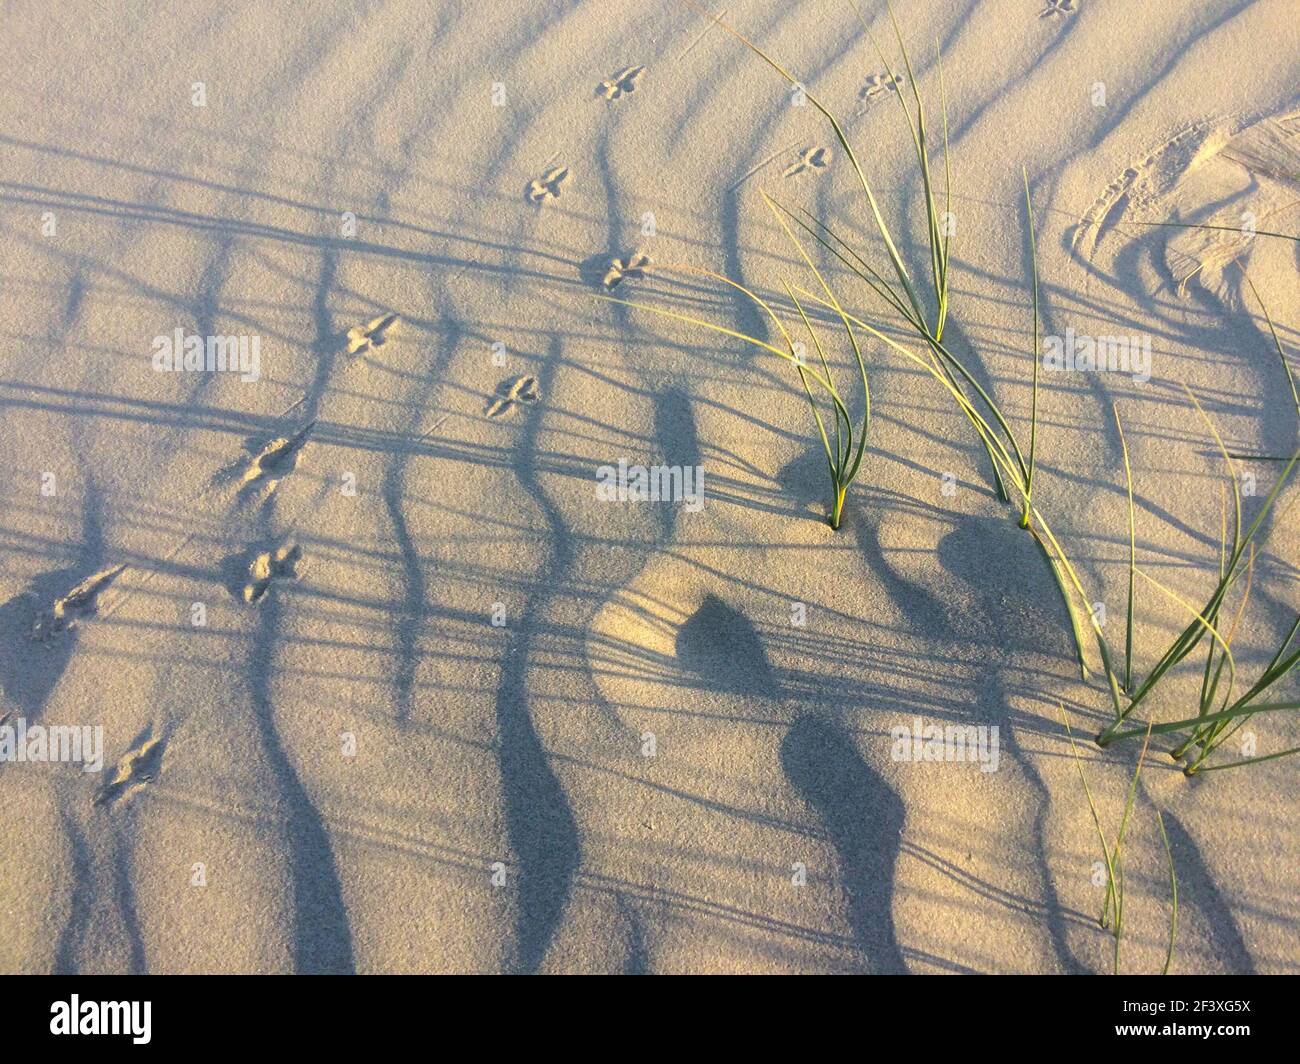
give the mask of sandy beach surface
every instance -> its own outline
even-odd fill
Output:
[[[1113,841],[1141,743],[1093,744],[1110,711],[1104,680],[1081,680],[1066,613],[1042,554],[994,492],[984,451],[966,419],[928,374],[868,336],[871,435],[838,532],[828,527],[826,462],[793,367],[739,340],[599,297],[651,303],[772,339],[770,323],[734,288],[666,266],[704,267],[771,296],[811,277],[761,197],[764,192],[833,225],[874,264],[889,262],[851,165],[828,123],[772,70],[690,4],[664,0],[44,4],[14,0],[0,14],[10,62],[0,85],[0,714],[5,725],[101,728],[103,765],[0,760],[0,972],[1108,972],[1101,850],[1078,765]],[[1043,335],[1133,338],[1146,366],[1041,373],[1034,496],[1067,546],[1113,648],[1123,652],[1128,575],[1127,504],[1117,405],[1132,458],[1138,563],[1172,594],[1139,582],[1134,670],[1142,675],[1187,622],[1217,580],[1225,488],[1235,476],[1250,521],[1285,463],[1224,460],[1183,386],[1196,395],[1233,454],[1291,456],[1298,412],[1252,282],[1294,367],[1300,328],[1296,241],[1300,220],[1300,24],[1290,0],[895,0],[933,138],[940,137],[940,46],[952,173],[949,341],[1028,440],[1034,357],[1023,169],[1033,194]],[[1170,884],[1159,810],[1179,883],[1175,972],[1300,971],[1300,764],[1293,757],[1187,778],[1154,736],[1126,835],[1123,971],[1159,972],[1168,949]],[[711,9],[772,53],[840,117],[910,267],[926,276],[925,213],[914,148],[884,65],[847,2],[718,0]],[[1240,688],[1266,666],[1300,608],[1300,544],[1289,485],[1265,521],[1233,650]],[[899,732],[937,725],[997,730],[989,759],[930,762],[899,755]],[[1221,749],[1225,763],[1300,745],[1295,712],[1256,716]],[[676,501],[604,496],[619,463],[699,474]],[[912,347],[896,316],[843,265],[818,251],[847,308]],[[1144,706],[1142,720],[1195,716],[1204,646]],[[243,371],[167,365],[191,336],[243,338]],[[862,0],[863,17],[892,66],[901,58],[883,2]],[[853,355],[822,314],[837,379],[853,384]],[[1142,226],[1169,218],[1247,233]]]

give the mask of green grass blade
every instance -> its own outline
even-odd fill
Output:
[[[1183,388],[1207,426],[1218,447],[1229,472],[1233,490],[1235,520],[1232,552],[1230,556],[1236,557],[1240,543],[1242,519],[1240,490],[1237,471],[1232,459],[1214,423],[1207,415],[1198,399],[1188,386],[1184,383]]]
[[[869,204],[875,225],[883,241],[895,272],[906,293],[917,318],[924,321],[925,315],[913,283],[881,212],[872,187],[840,123],[817,96],[759,47],[720,18],[711,14],[693,0],[685,1],[747,47],[792,85],[801,87],[807,99],[830,124],[838,142],[848,157]]]
[[[1145,580],[1185,610],[1195,616],[1203,628],[1208,631],[1220,647],[1222,652],[1227,658],[1231,674],[1235,676],[1236,668],[1229,643],[1219,632],[1215,624],[1180,596],[1140,568],[1135,568],[1135,572]]]
[[[1256,764],[1300,753],[1300,747],[1294,747],[1278,752],[1233,762],[1194,768],[1189,773],[1201,774],[1200,773],[1240,767],[1247,765]]]
[[[1127,603],[1124,689],[1127,693],[1132,691],[1132,676],[1134,633],[1135,575],[1136,563],[1135,540],[1135,516],[1133,483],[1129,452],[1127,446],[1126,439],[1117,407],[1112,408],[1121,444],[1126,481],[1128,510],[1129,552],[1129,562]]]
[[[1164,227],[1188,229],[1197,229],[1238,233],[1250,233],[1254,236],[1260,236],[1283,239],[1300,242],[1300,236],[1260,230],[1246,230],[1242,228],[1204,224],[1148,221],[1128,219],[1127,223],[1156,227]]]
[[[1141,749],[1127,795],[1115,844],[1113,862],[1120,889],[1114,898],[1115,912],[1115,929],[1116,941],[1115,974],[1118,974],[1119,956],[1119,940],[1122,933],[1123,903],[1123,866],[1122,849],[1135,801],[1138,783],[1149,744],[1150,736],[1150,728]]]
[[[1245,280],[1265,316],[1275,347],[1289,386],[1297,412],[1300,419],[1300,393],[1283,350],[1281,342],[1268,309],[1243,266],[1242,273]]]
[[[940,339],[946,322],[950,255],[950,227],[947,223],[952,219],[951,202],[951,172],[949,150],[949,135],[948,110],[941,51],[938,41],[936,39],[936,64],[938,76],[943,126],[945,187],[945,204],[942,255],[942,287],[939,311],[935,332],[936,339]]]
[[[1032,504],[1032,491],[1036,460],[1040,358],[1040,325],[1039,296],[1035,230],[1027,171],[1022,169],[1024,184],[1026,211],[1031,260],[1033,336],[1033,372],[1030,449],[1026,482],[1025,500],[1022,518],[1022,527],[1027,527]]]
[[[1292,711],[1300,709],[1300,702],[1282,702],[1233,707],[1208,715],[1151,725],[1152,735],[1178,733],[1189,729],[1223,720],[1228,720],[1262,713]],[[1136,727],[1116,732],[1111,738],[1112,741],[1146,734],[1146,727]]]
[[[832,383],[814,370],[801,363],[794,353],[793,343],[779,318],[766,302],[743,286],[708,271],[695,271],[715,278],[738,289],[752,299],[773,318],[791,349],[787,351],[760,339],[705,319],[680,313],[654,304],[627,300],[610,296],[599,295],[595,297],[599,300],[642,310],[677,321],[702,327],[733,338],[767,351],[797,366],[802,366],[805,372],[830,394],[834,394],[834,387]]]
[[[1106,905],[1118,887],[1115,870],[1112,860],[1110,847],[1106,839],[1103,827],[1082,766],[1082,762],[1068,720],[1063,704],[1057,700],[1078,773],[1101,847],[1107,873],[1107,888]],[[1118,943],[1116,949],[1116,971],[1118,966]],[[1102,926],[1105,926],[1105,911],[1103,909]]]
[[[1252,542],[1264,519],[1272,508],[1300,458],[1300,449],[1289,461],[1256,516],[1242,538],[1238,549],[1229,560],[1227,570],[1218,583],[1202,613],[1207,617],[1215,615],[1229,589],[1240,573],[1240,549]],[[1123,716],[1127,716],[1156,686],[1165,673],[1189,654],[1206,631],[1199,619],[1192,622],[1164,653],[1159,661],[1132,696]],[[1099,738],[1103,745],[1117,737],[1114,733],[1116,725],[1112,725]]]
[[[829,284],[791,228],[774,202],[764,193],[763,198],[806,264],[817,279],[831,305],[841,320],[846,332],[854,355],[860,370],[865,402],[863,429],[859,436],[857,449],[851,468],[854,476],[860,467],[865,448],[870,411],[870,394],[865,361],[848,315],[843,309]]]
[[[1169,942],[1164,965],[1161,974],[1168,975],[1172,963],[1177,933],[1178,895],[1177,876],[1171,848],[1160,811],[1156,809],[1156,816],[1160,834],[1165,850],[1169,869],[1171,890],[1171,909]]]
[[[861,258],[849,245],[824,223],[800,207],[799,212],[832,239],[839,247],[834,247],[809,225],[773,197],[773,202],[785,213],[828,251],[837,258],[901,315],[915,330],[924,331],[924,323],[918,323],[912,317],[912,312],[883,277]],[[840,252],[841,248],[853,261]]]
[[[846,410],[842,420],[840,412],[845,408],[837,393],[832,396],[835,405],[836,417],[835,431],[836,441],[833,459],[829,441],[821,418],[811,392],[805,381],[804,388],[816,419],[819,431],[831,465],[831,475],[835,488],[839,487],[844,458],[841,453],[842,439],[841,420],[848,422]],[[786,288],[812,338],[827,379],[831,381],[831,371],[819,339],[801,305],[787,284]],[[800,367],[801,380],[805,375],[804,369]],[[848,430],[851,435],[851,423],[848,423]]]
[[[1123,714],[1118,680],[1102,628],[1091,608],[1081,582],[1063,549],[1040,511],[1036,508],[1032,512],[1033,522],[1030,531],[1037,536],[1040,531],[1047,539],[1060,562],[1062,570],[1069,578],[1070,585],[1086,609],[1106,679],[1117,723],[1122,719]],[[1076,643],[1081,660],[1084,653],[1081,639],[1076,633]]]
[[[1031,529],[1032,537],[1046,560],[1066,609],[1076,651],[1076,660],[1081,672],[1081,678],[1086,682],[1089,678],[1089,671],[1086,656],[1083,649],[1084,636],[1081,621],[1065,575],[1043,539]]]

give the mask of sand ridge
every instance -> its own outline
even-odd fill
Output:
[[[125,10],[6,8],[14,72],[1,87],[0,448],[7,457],[0,599],[0,717],[104,727],[105,772],[0,762],[0,971],[1075,972],[1107,969],[1095,837],[1057,704],[1085,737],[1105,721],[1105,692],[1080,680],[1051,576],[991,489],[980,443],[930,380],[875,341],[867,349],[874,413],[867,458],[838,533],[826,527],[826,475],[803,394],[789,366],[732,340],[602,299],[656,300],[754,334],[768,326],[736,291],[667,268],[690,263],[771,294],[800,268],[759,191],[804,207],[880,254],[847,158],[811,106],[688,4],[590,0],[579,3],[226,5],[219,20],[143,2]],[[954,308],[948,335],[1019,426],[1028,424],[1031,367],[1021,165],[1027,168],[1037,214],[1044,332],[1146,337],[1151,375],[1045,373],[1040,398],[1040,493],[1095,599],[1122,633],[1127,511],[1112,405],[1122,410],[1138,493],[1138,545],[1144,564],[1187,599],[1200,599],[1217,566],[1223,469],[1181,386],[1199,395],[1235,454],[1290,455],[1298,421],[1247,273],[1296,351],[1295,243],[1143,225],[1169,217],[1295,233],[1297,23],[1283,0],[1161,0],[1137,13],[1121,0],[898,4],[922,93],[936,100],[940,42],[955,183]],[[1295,765],[1289,760],[1187,780],[1163,754],[1146,767],[1129,852],[1127,970],[1159,970],[1167,931],[1167,870],[1150,808],[1161,808],[1181,878],[1178,971],[1296,971]],[[740,0],[726,14],[839,110],[912,264],[924,265],[924,229],[896,89],[847,5]],[[1275,516],[1257,561],[1241,667],[1264,664],[1298,609],[1295,519]],[[1000,767],[894,760],[890,729],[915,721],[1000,729]],[[259,375],[154,371],[150,343],[175,332],[260,339]],[[597,470],[620,464],[704,470],[704,507],[600,500]],[[1082,746],[1107,822],[1116,818],[1137,750]],[[1187,622],[1170,601],[1148,592],[1137,603],[1145,663]],[[1264,752],[1300,743],[1291,718],[1253,722]],[[1171,719],[1195,701],[1195,666],[1154,707]],[[827,263],[863,312],[903,336],[845,271]],[[883,4],[865,3],[872,34],[890,39]],[[1258,461],[1255,502],[1281,469]]]

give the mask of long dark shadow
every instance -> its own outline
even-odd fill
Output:
[[[1230,904],[1219,887],[1201,855],[1200,849],[1175,814],[1166,809],[1162,814],[1178,879],[1179,907],[1197,907],[1201,912],[1215,953],[1231,974],[1255,974],[1255,966],[1238,927]]]
[[[839,858],[841,880],[847,898],[848,916],[856,942],[871,972],[878,974],[908,973],[907,966],[896,938],[892,916],[893,882],[904,818],[903,803],[878,774],[860,758],[849,735],[836,724],[819,716],[803,715],[794,722],[779,748],[782,767],[792,786],[817,814]]]
[[[511,459],[512,469],[522,488],[541,510],[549,530],[550,553],[517,622],[508,645],[496,701],[498,753],[507,834],[518,865],[517,970],[528,974],[539,971],[569,898],[572,882],[581,860],[581,841],[573,813],[532,721],[526,677],[534,638],[546,628],[539,618],[543,617],[547,600],[568,577],[572,564],[571,535],[556,506],[538,482],[535,460],[543,408],[531,410]],[[554,337],[538,374],[542,396],[551,395],[555,368],[561,358],[561,341]]]
[[[279,785],[286,810],[285,829],[294,905],[294,971],[305,974],[351,974],[355,970],[350,927],[329,835],[321,817],[307,793],[284,748],[274,718],[275,711],[271,696],[274,645],[280,626],[281,607],[274,589],[262,601],[249,667],[249,684],[256,725],[274,777]]]

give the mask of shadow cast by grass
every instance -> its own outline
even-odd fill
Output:
[[[711,688],[727,693],[775,699],[779,694],[777,681],[756,629],[748,617],[710,593],[699,607],[677,632],[675,647],[678,661],[686,669],[702,677]]]
[[[818,817],[839,858],[840,874],[855,940],[872,974],[901,974],[908,970],[895,933],[891,910],[894,878],[905,811],[901,800],[858,753],[848,733],[831,721],[812,714],[796,718],[780,747],[780,762],[789,782]]]

